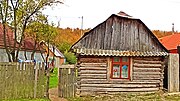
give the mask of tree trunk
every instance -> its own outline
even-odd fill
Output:
[[[9,62],[12,62],[11,55],[8,47],[9,47],[11,46],[7,46],[6,40],[7,42],[6,38],[7,40],[6,36],[7,37],[6,33],[7,35],[6,30],[6,26],[4,21],[3,23],[3,35],[4,33],[3,39],[4,45],[8,58]]]
[[[46,61],[43,55],[43,51],[42,53],[40,46],[39,48],[40,52],[42,58],[45,63]]]
[[[27,53],[26,55],[27,51],[25,46],[25,42],[24,45],[25,49],[24,54],[25,60],[29,59],[27,57]]]
[[[8,58],[9,62],[12,62],[11,56],[9,48],[11,47],[6,45],[8,44],[6,43],[8,36],[5,34],[7,34],[6,30],[8,30],[6,28],[7,24],[6,26],[7,22],[8,10],[9,0],[7,0],[6,3],[4,10],[3,9],[2,5],[0,5],[0,13],[1,17],[0,15],[2,21],[3,29],[3,39],[4,45]]]
[[[35,40],[35,42],[32,54],[31,55],[31,60],[34,60],[34,55],[36,51],[37,42]]]
[[[53,49],[53,58],[52,63],[53,67],[50,72],[53,73],[55,64],[55,47],[56,46],[52,45]]]

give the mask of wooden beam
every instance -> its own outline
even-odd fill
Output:
[[[89,70],[81,70],[81,71],[77,73],[79,74],[106,74],[108,72],[106,71],[102,70],[104,71],[100,70],[102,71],[99,71],[95,70],[97,71]]]
[[[104,67],[97,67],[93,66],[95,67],[81,67],[78,69],[83,70],[106,70],[108,68]]]
[[[133,72],[133,75],[162,75],[165,74],[158,71],[148,72],[135,72],[137,71]]]
[[[78,74],[81,76],[107,76],[107,74]]]
[[[135,60],[132,62],[142,64],[162,64],[162,61],[156,61],[148,60],[150,61],[146,60]]]
[[[97,87],[99,88],[91,87],[80,87],[82,88],[78,90],[82,91],[86,91],[91,92],[91,91],[94,92],[102,92],[100,91],[105,92],[109,92],[107,91],[114,92],[135,92],[148,91],[158,91],[159,90],[158,86],[157,88],[101,88]]]
[[[90,75],[82,76],[82,75],[78,78],[83,79],[81,78],[86,79],[106,79],[107,78],[106,75],[99,75],[93,76],[95,75]]]
[[[111,80],[107,81],[106,79],[82,79],[79,81],[77,81],[81,84],[128,84],[126,85],[131,84],[159,84],[160,82],[160,80],[137,80],[129,81],[115,80]]]
[[[82,84],[79,86],[84,87],[89,87],[102,88],[100,87],[105,88],[150,88],[159,87],[155,84]]]
[[[144,64],[134,63],[133,66],[138,67],[142,67],[142,68],[144,67],[148,68],[146,67],[151,67],[156,68],[154,67],[159,68],[163,65],[161,64]]]
[[[134,71],[137,71],[135,70],[140,71],[138,70],[147,71],[161,71],[161,69],[159,68],[144,68],[134,67]]]

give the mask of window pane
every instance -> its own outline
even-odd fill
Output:
[[[120,58],[118,57],[114,57],[113,60],[115,62],[119,62],[120,60]]]
[[[128,57],[122,57],[122,62],[128,62]]]
[[[128,78],[128,65],[124,65],[122,66],[122,70],[121,77],[124,78]]]
[[[119,78],[120,76],[120,66],[118,65],[113,65],[113,78]]]

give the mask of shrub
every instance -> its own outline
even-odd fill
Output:
[[[69,52],[66,51],[64,54],[64,55],[66,59],[67,64],[75,64],[77,61],[76,56],[73,54],[75,53]]]

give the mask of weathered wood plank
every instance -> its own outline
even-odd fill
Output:
[[[33,98],[34,93],[35,94],[37,98],[44,97],[45,88],[44,90],[44,88],[46,84],[43,70],[42,69],[38,69],[38,74],[36,79],[37,83],[37,84],[34,85],[35,73],[34,67],[34,63],[3,63],[6,64],[2,67],[0,66],[1,70],[0,68],[0,100],[3,99],[10,99],[27,98]],[[37,89],[32,89],[35,88]],[[39,66],[38,64],[37,66]]]
[[[140,80],[134,80],[131,82],[154,82],[158,83],[163,82],[159,79],[160,80],[149,80],[151,79],[147,80],[142,80],[138,79]]]
[[[133,77],[136,78],[136,77],[143,78],[159,78],[163,76],[160,75],[144,75],[140,74],[142,75],[137,74],[139,75],[133,74]]]
[[[79,86],[84,87],[90,87],[103,88],[153,88],[158,86],[155,84],[82,84]]]
[[[136,80],[158,80],[164,78],[162,77],[157,77],[159,78],[155,77],[143,77],[137,76],[133,76],[133,79]]]
[[[148,64],[162,64],[162,61],[156,61],[148,60],[150,61],[146,60],[133,60],[134,64],[135,63],[145,64],[143,63]]]
[[[108,77],[105,75],[95,75],[97,76],[92,75],[88,75],[84,76],[82,75],[79,77],[77,78],[84,79],[104,79]]]
[[[102,71],[96,70],[97,71],[89,70],[80,70],[82,71],[78,72],[78,74],[106,74],[107,72],[108,71],[100,70]]]
[[[162,57],[152,57],[154,58],[150,57],[134,57],[134,61],[137,60],[137,61],[140,60],[153,61],[161,61],[162,59]]]
[[[148,91],[158,91],[159,90],[158,86],[157,88],[102,88],[88,87],[80,87],[82,88],[78,90],[83,91],[85,91],[92,92],[90,91],[95,92],[102,92],[100,91],[107,92],[105,91],[114,92],[135,92]]]
[[[162,71],[162,73],[158,71],[148,72],[135,72],[137,71],[133,72],[133,75],[163,75],[164,73]]]
[[[179,54],[170,54],[168,62],[168,92],[179,92]]]
[[[107,63],[81,63],[80,66],[107,66]]]
[[[121,33],[120,36],[121,34],[120,38],[119,36],[120,44],[119,50],[123,50],[124,48],[124,43],[125,45],[124,41],[125,43],[124,39],[125,41],[124,32],[125,28],[123,27],[125,26],[124,23],[125,23],[122,19],[121,22],[122,20],[121,25],[120,30],[121,28],[120,33]]]
[[[161,68],[151,68],[143,67],[145,68],[134,67],[134,71],[140,71],[138,70],[147,71],[161,71]]]
[[[163,66],[160,64],[144,64],[134,63],[133,66],[140,67],[158,67],[156,68]]]
[[[107,79],[80,79],[81,82],[94,81],[107,81]]]
[[[113,18],[112,22],[112,26],[108,26],[111,27],[112,27],[112,31],[111,34],[112,32],[111,37],[110,49],[114,49],[115,47],[115,41],[116,43],[115,34],[116,36],[115,29],[116,31],[115,27],[116,25],[115,18]]]
[[[79,62],[80,62],[87,64],[91,63],[90,64],[92,63],[98,63],[96,64],[105,63],[107,62],[106,58],[103,57],[99,58],[87,57],[84,57],[80,58]]]
[[[108,81],[105,79],[81,79],[81,80],[77,82],[80,84],[128,84],[126,85],[131,84],[158,84],[162,81],[158,80],[140,80],[126,81],[123,82],[122,80],[112,80]]]
[[[107,68],[105,67],[81,67],[78,69],[83,70],[107,70]]]
[[[107,76],[107,74],[79,74],[79,76]]]

